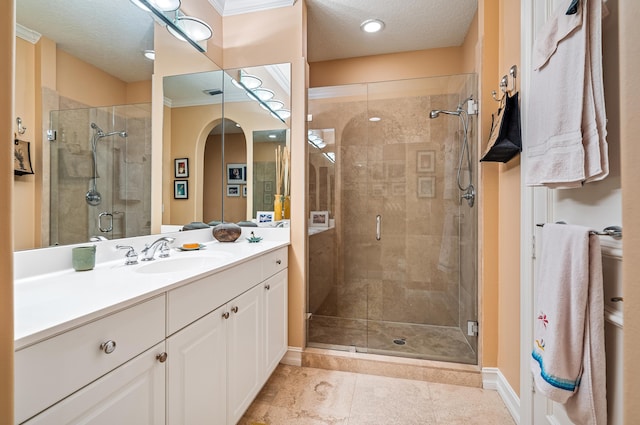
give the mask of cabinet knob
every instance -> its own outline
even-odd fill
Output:
[[[276,259],[276,264],[279,265],[283,264],[282,263],[282,262],[279,258],[277,261]]]
[[[233,306],[235,307],[232,307],[231,311],[234,313],[237,313],[239,309],[237,306]]]
[[[611,302],[623,302],[623,297],[612,297],[611,300]]]
[[[116,347],[116,342],[111,340],[107,340],[109,341],[103,342],[100,346],[100,350],[104,352],[106,354],[110,354],[115,351]]]
[[[268,284],[266,284],[265,287],[266,290],[270,290],[270,285]]]
[[[168,356],[166,352],[162,352],[156,356],[156,358],[160,363],[164,363],[167,359]]]
[[[230,313],[228,312],[224,312],[222,315],[222,316],[224,319],[228,319],[230,317]]]

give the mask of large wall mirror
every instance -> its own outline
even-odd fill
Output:
[[[181,178],[177,174],[166,190],[173,193],[169,213],[163,216],[163,225],[182,225],[195,221],[208,223],[221,221],[232,222],[255,220],[259,211],[273,211],[277,189],[276,166],[276,148],[289,147],[290,68],[290,64],[276,64],[238,69],[169,76],[164,77],[163,86],[165,98],[163,136],[165,149],[170,147],[174,160],[187,159],[191,169],[188,176]],[[188,194],[183,197],[173,192],[182,180],[187,182]]]
[[[152,208],[164,208],[172,213],[163,216],[163,223],[184,224],[193,221],[212,220],[241,221],[255,216],[255,211],[270,208],[255,199],[266,200],[265,190],[272,186],[255,179],[269,179],[262,170],[255,174],[254,162],[273,162],[273,143],[287,144],[290,89],[290,66],[286,64],[212,72],[196,86],[205,100],[188,105],[180,84],[198,75],[176,76],[175,90],[165,87],[165,121],[177,118],[206,104],[217,105],[217,112],[208,112],[200,130],[206,132],[191,137],[188,131],[178,131],[181,122],[175,121],[173,129],[180,135],[172,137],[166,130],[163,150],[177,153],[185,146],[190,146],[183,156],[189,160],[189,177],[163,176],[163,181],[170,181],[171,187],[163,187],[163,193],[174,193],[174,180],[186,180],[184,200],[171,198],[170,205],[152,205],[150,198],[152,153],[151,119],[153,62],[145,58],[143,52],[154,48],[154,20],[128,0],[114,0],[96,3],[83,0],[16,0],[17,51],[16,92],[18,109],[34,111],[23,120],[31,131],[24,136],[32,145],[34,158],[39,158],[34,176],[16,177],[14,195],[19,206],[33,210],[17,216],[14,242],[17,250],[86,242],[95,237],[111,239],[150,234]],[[247,86],[236,87],[231,80],[241,81],[244,74],[259,76],[262,88],[273,91],[275,102],[259,101],[247,94]],[[244,164],[242,180],[230,181],[227,177],[227,165]],[[171,44],[170,56],[178,53],[177,49],[194,49],[188,43]],[[264,156],[254,157],[254,152],[266,152]],[[221,69],[212,62],[211,69]],[[197,170],[201,177],[195,180]]]

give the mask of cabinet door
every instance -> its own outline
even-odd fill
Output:
[[[25,423],[29,425],[69,425],[73,424],[96,425],[130,424],[141,425],[165,425],[165,363],[160,363],[156,357],[164,351],[165,343],[162,342],[55,405]]]
[[[168,425],[196,425],[200,424],[221,425],[226,424],[226,359],[226,330],[223,307],[210,313],[167,339],[167,381]]]
[[[263,383],[263,326],[262,299],[264,290],[262,285],[258,285],[241,295],[227,304],[231,316],[227,321],[228,343],[228,424],[236,424],[259,391]]]
[[[267,280],[263,283],[264,293],[265,319],[264,323],[265,335],[264,339],[265,355],[265,373],[264,380],[266,381],[287,351],[288,341],[288,289],[287,270],[285,269]]]

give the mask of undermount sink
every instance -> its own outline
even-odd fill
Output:
[[[147,273],[151,274],[156,273],[168,273],[184,271],[184,270],[192,268],[199,268],[212,263],[217,259],[223,259],[232,256],[232,254],[219,252],[221,253],[212,253],[206,256],[159,259],[149,262],[145,262],[134,271],[140,273]]]

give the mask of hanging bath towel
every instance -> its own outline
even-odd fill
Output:
[[[542,230],[542,244],[535,287],[536,295],[536,305],[533,348],[531,366],[537,391],[554,401],[564,404],[568,415],[577,425],[607,425],[606,398],[606,361],[604,349],[604,311],[601,251],[598,236],[590,235],[589,229],[581,226],[546,224]]]

